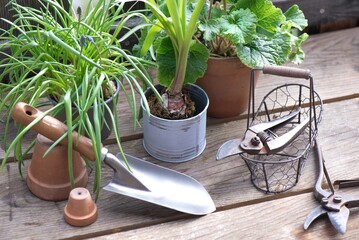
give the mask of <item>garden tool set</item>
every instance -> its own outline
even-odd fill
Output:
[[[314,220],[323,215],[327,215],[331,223],[338,232],[345,233],[349,214],[349,208],[359,206],[359,196],[345,194],[335,190],[325,166],[323,156],[316,138],[322,111],[322,102],[318,94],[314,91],[313,80],[309,70],[303,70],[287,67],[271,67],[253,68],[251,75],[250,92],[247,121],[247,127],[243,138],[237,138],[227,141],[219,148],[216,158],[218,160],[231,156],[238,155],[244,160],[250,172],[251,181],[256,188],[266,193],[280,193],[290,189],[296,185],[310,150],[314,146],[316,150],[319,174],[315,184],[314,197],[321,203],[307,217],[304,224],[305,231]],[[101,154],[102,161],[114,170],[113,180],[103,189],[156,204],[179,211],[196,215],[204,215],[212,212],[216,209],[212,199],[204,187],[194,179],[186,175],[148,162],[129,155],[125,155],[131,169],[127,168],[121,153],[114,156],[103,146]],[[51,116],[46,116],[39,110],[25,103],[20,102],[16,106],[11,116],[17,121],[26,126],[31,125],[32,129],[50,139],[55,141],[61,138],[67,131],[66,125]],[[298,83],[285,84],[275,88],[265,95],[259,105],[255,105],[255,96],[254,77],[255,71],[261,71],[265,74],[270,74],[284,77],[303,78],[309,80],[309,87]],[[74,132],[72,137],[78,140],[73,144],[73,148],[90,160],[96,160],[91,140]],[[359,180],[350,180],[348,181],[339,181],[339,186],[359,186]],[[322,186],[323,176],[326,178],[330,191],[324,190]],[[59,144],[68,145],[65,137]],[[31,124],[38,117],[42,119],[35,124]]]
[[[335,183],[339,183],[339,188],[359,186],[359,180],[343,180],[337,181],[333,184],[330,179],[326,168],[325,163],[321,149],[317,141],[315,143],[316,156],[318,168],[318,175],[317,180],[314,187],[314,196],[317,201],[321,204],[313,210],[311,212],[307,217],[304,223],[304,229],[307,230],[313,221],[323,215],[327,215],[332,225],[339,233],[344,234],[346,231],[347,222],[349,217],[349,208],[355,207],[359,207],[359,194],[355,195],[341,192],[334,189],[334,185]],[[330,191],[326,190],[322,188],[322,184],[324,176],[329,187]]]
[[[129,171],[120,153],[116,156],[110,153],[107,149],[103,147],[101,154],[102,161],[114,170],[114,176],[112,180],[104,189],[113,192],[145,201],[186,213],[197,215],[204,215],[212,212],[216,209],[212,199],[204,187],[196,180],[184,174],[142,160],[132,156],[125,155],[132,171]],[[32,125],[32,129],[44,136],[54,141],[60,139],[67,131],[67,126],[58,120],[50,116],[44,116],[41,111],[23,102],[18,102],[12,114],[13,119],[25,126]],[[78,136],[77,132],[73,132],[73,137],[74,141],[73,148],[90,160],[95,160],[95,155],[91,140],[83,136]],[[65,137],[59,144],[67,145],[67,140]],[[35,124],[30,124],[38,117],[42,119]]]

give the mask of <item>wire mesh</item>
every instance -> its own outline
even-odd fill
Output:
[[[300,113],[292,120],[284,125],[268,130],[266,133],[273,138],[280,136],[292,130],[299,124],[308,118],[310,120],[308,125],[303,132],[281,151],[275,154],[261,155],[252,155],[245,153],[239,154],[245,162],[250,172],[253,185],[260,190],[269,193],[278,193],[286,191],[295,186],[298,182],[310,150],[313,145],[313,141],[317,134],[317,124],[321,121],[322,106],[322,102],[318,94],[311,88],[307,86],[299,84],[286,84],[276,88],[271,91],[264,97],[257,110],[252,116],[248,116],[249,126],[264,122],[267,122],[286,115],[300,107]],[[312,100],[310,97],[312,93]]]

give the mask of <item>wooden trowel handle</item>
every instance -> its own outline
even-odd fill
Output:
[[[58,140],[62,136],[67,132],[67,126],[63,123],[55,118],[47,115],[32,127],[33,130],[42,135],[54,141]],[[15,106],[11,115],[14,120],[26,126],[27,126],[42,114],[41,111],[23,102],[18,102]],[[72,134],[73,138],[73,148],[80,153],[90,160],[95,160],[95,155],[93,150],[93,146],[91,140],[83,136],[78,137],[78,133],[74,131]],[[59,144],[67,146],[68,144],[67,138],[64,138]]]

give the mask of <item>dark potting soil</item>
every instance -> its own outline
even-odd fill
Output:
[[[154,94],[151,94],[147,99],[151,113],[152,114],[156,116],[161,118],[168,119],[176,120],[189,118],[193,116],[194,116],[195,110],[195,103],[190,97],[189,93],[187,92],[183,92],[182,94],[186,104],[185,114],[182,114],[178,112],[169,112],[168,109],[164,108],[162,104],[159,102]]]

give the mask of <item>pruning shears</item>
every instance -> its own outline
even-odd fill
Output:
[[[338,184],[340,188],[359,186],[359,180],[343,180],[335,181],[334,184],[330,181],[329,175],[325,166],[324,161],[323,154],[317,140],[315,140],[316,158],[318,159],[319,171],[318,177],[314,189],[314,195],[316,200],[320,202],[320,206],[317,207],[311,211],[305,220],[304,225],[304,229],[307,230],[312,222],[319,217],[323,215],[327,215],[330,221],[333,226],[339,233],[344,234],[346,231],[347,222],[350,214],[349,208],[355,207],[359,207],[359,195],[348,194],[346,193],[341,193],[335,190],[333,185]],[[322,182],[325,175],[330,191],[324,190],[322,187]]]
[[[224,143],[219,149],[217,153],[216,159],[218,160],[234,155],[243,153],[254,154],[273,154],[278,152],[282,150],[296,138],[300,135],[300,134],[307,126],[309,122],[309,118],[305,119],[299,124],[288,132],[280,136],[277,136],[271,133],[271,129],[277,127],[290,121],[294,119],[300,112],[301,108],[299,107],[286,115],[264,123],[259,123],[248,128],[243,139],[238,138],[230,140]]]

